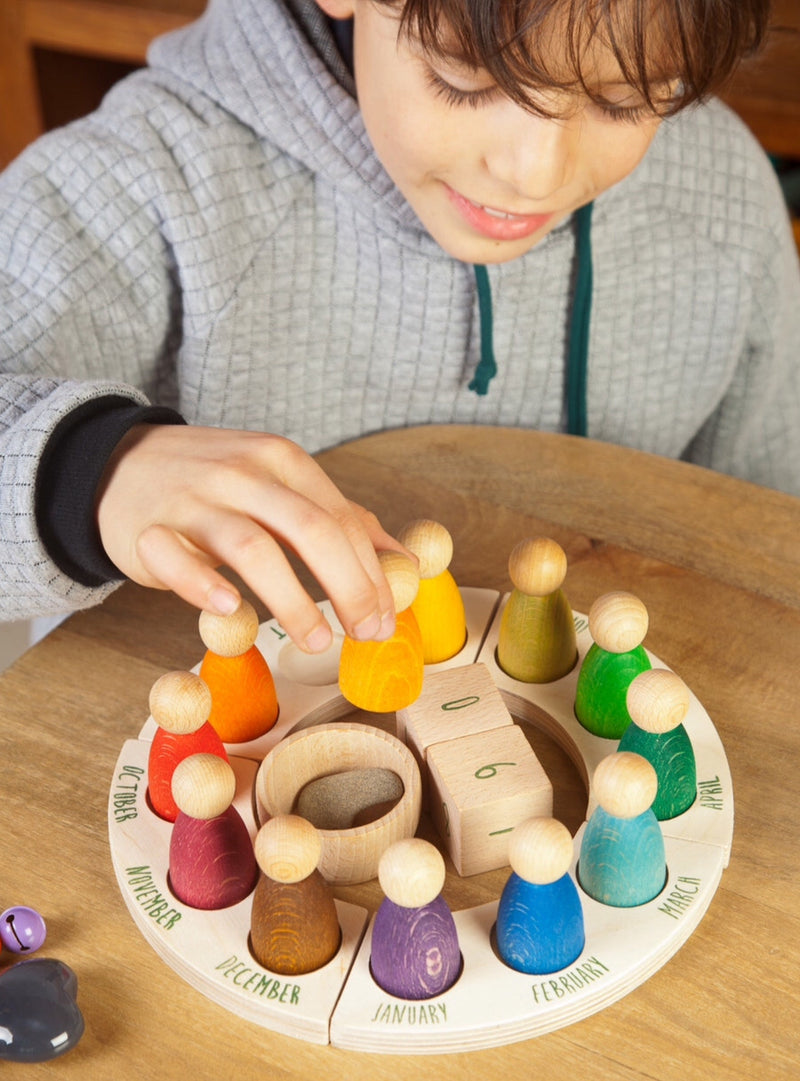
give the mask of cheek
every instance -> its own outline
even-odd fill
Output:
[[[617,122],[614,130],[610,131],[606,128],[600,133],[597,142],[597,147],[604,173],[609,183],[615,183],[623,179],[635,169],[644,157],[657,131],[658,123],[626,128],[624,124]]]
[[[411,134],[412,128],[399,116],[388,116],[384,113],[364,114],[367,131],[377,156],[386,170],[395,182],[402,184],[403,177],[415,171],[415,144]]]
[[[431,109],[420,108],[413,94],[402,88],[395,93],[388,92],[381,86],[362,110],[363,119],[377,155],[387,171],[396,182],[405,179],[419,179],[436,170],[436,163],[446,157],[447,133],[437,122],[435,114]]]
[[[401,140],[405,140],[405,132],[409,124],[406,107],[403,103],[402,91],[391,78],[391,72],[387,73],[389,77],[381,79],[378,72],[373,68],[362,65],[361,70],[357,70],[357,91],[359,106],[367,132],[379,157],[387,164],[386,157],[390,155],[396,157],[397,153],[393,149]]]

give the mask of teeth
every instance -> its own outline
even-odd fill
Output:
[[[504,220],[509,220],[523,217],[523,215],[518,215],[494,209],[478,203],[472,200],[468,200],[474,207],[483,211],[493,217]]]

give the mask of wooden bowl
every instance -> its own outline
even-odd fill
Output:
[[[260,823],[278,814],[291,813],[299,793],[309,782],[331,774],[366,768],[388,769],[398,775],[403,785],[403,794],[393,808],[380,818],[367,824],[340,830],[319,830],[323,846],[318,870],[332,884],[354,884],[375,878],[381,854],[395,841],[413,836],[418,825],[421,806],[421,777],[417,763],[409,749],[393,735],[371,726],[352,722],[333,722],[298,731],[279,742],[264,759],[256,778],[256,812]]]

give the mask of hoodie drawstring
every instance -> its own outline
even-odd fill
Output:
[[[591,222],[593,203],[589,202],[576,212],[576,248],[577,268],[574,297],[571,317],[566,382],[567,430],[570,435],[587,436],[587,379],[589,336],[593,281],[591,242]]]
[[[587,432],[587,407],[586,403],[589,335],[593,279],[591,241],[591,222],[593,203],[588,203],[576,212],[576,252],[577,268],[574,298],[570,321],[566,382],[567,427],[568,434],[585,436]],[[489,382],[498,373],[493,347],[493,323],[491,293],[487,269],[482,265],[474,265],[479,307],[480,329],[480,360],[468,388],[481,396],[487,395]]]
[[[487,269],[484,265],[474,265],[479,308],[480,326],[480,360],[477,366],[472,380],[469,384],[469,389],[482,396],[487,394],[489,381],[498,373],[493,348],[493,322],[491,292]]]

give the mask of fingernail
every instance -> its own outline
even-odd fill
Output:
[[[305,647],[310,653],[320,653],[326,650],[330,645],[332,641],[332,633],[330,627],[326,624],[318,624],[307,636],[304,641]]]
[[[374,639],[380,630],[381,624],[381,617],[378,612],[374,612],[354,626],[352,637],[358,640],[367,640]]]
[[[240,600],[238,596],[233,592],[222,587],[215,587],[210,593],[208,598],[209,610],[215,614],[222,616],[227,616],[231,615],[239,608]]]
[[[379,630],[375,636],[376,640],[384,641],[391,637],[396,632],[396,621],[394,611],[388,611],[382,615]]]

